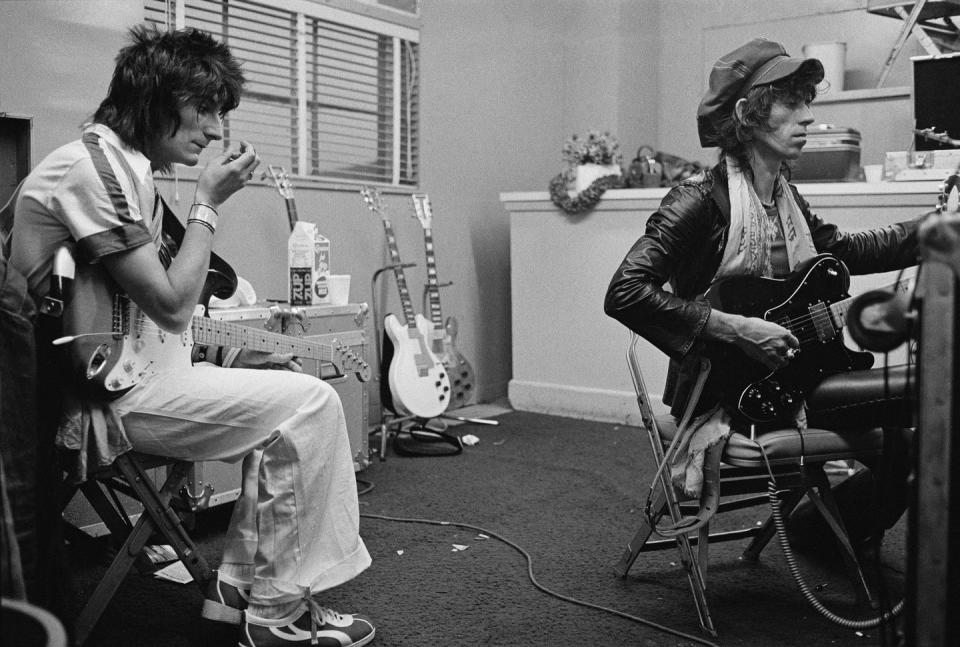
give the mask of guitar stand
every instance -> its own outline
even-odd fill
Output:
[[[447,433],[445,422],[439,430],[431,429],[427,426],[431,419],[426,419],[411,415],[402,416],[385,408],[381,397],[381,422],[378,429],[380,434],[380,446],[379,457],[381,462],[386,460],[387,441],[391,425],[395,427],[395,451],[403,455],[453,455],[462,453],[463,445],[458,435]],[[371,281],[371,305],[374,333],[374,341],[380,376],[381,389],[383,388],[382,339],[384,332],[382,319],[379,312],[377,290],[378,281],[385,271],[417,266],[415,263],[403,263],[384,266],[374,272]],[[409,442],[400,441],[401,434],[409,434]],[[405,430],[404,423],[411,423]]]
[[[483,425],[495,426],[499,426],[499,421],[481,418],[466,417],[442,413],[439,417],[444,419]],[[427,300],[429,295],[429,291],[436,288],[439,296],[439,288],[452,286],[454,282],[450,282],[440,283],[433,287],[429,283],[425,283],[422,294],[422,299],[421,312],[426,312],[429,310]]]

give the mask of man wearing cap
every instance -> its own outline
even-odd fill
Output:
[[[719,148],[718,164],[673,188],[648,220],[645,234],[635,242],[612,278],[605,298],[604,311],[666,353],[671,360],[663,398],[676,416],[684,409],[696,364],[693,360],[706,343],[729,343],[771,371],[786,366],[799,350],[799,340],[787,329],[771,321],[717,310],[701,297],[716,279],[740,276],[784,277],[816,254],[829,253],[845,263],[853,274],[885,272],[917,263],[916,222],[905,222],[867,231],[843,232],[814,215],[795,187],[788,183],[791,164],[798,159],[806,142],[806,129],[815,121],[810,107],[825,73],[819,60],[790,57],[781,45],[758,37],[720,58],[711,69],[708,89],[697,109],[697,126],[702,146]],[[858,372],[873,389],[860,390],[858,401],[831,402],[828,408],[817,409],[812,396],[784,422],[837,430],[891,424],[910,425],[911,413],[901,397],[895,414],[884,398],[883,370]],[[719,390],[708,387],[698,404],[712,443],[722,439],[739,421],[719,405]],[[885,507],[882,524],[889,528],[905,509],[906,450],[901,452],[902,465],[887,469],[887,477],[898,482]]]

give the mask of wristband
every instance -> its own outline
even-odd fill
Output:
[[[217,211],[212,207],[205,203],[194,203],[191,207],[187,221],[188,224],[193,223],[201,224],[207,228],[211,233],[215,233],[218,217]]]

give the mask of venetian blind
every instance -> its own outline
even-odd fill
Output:
[[[240,107],[228,115],[224,125],[224,145],[241,140],[251,141],[265,162],[282,166],[293,175],[312,176],[331,181],[416,186],[418,178],[419,95],[418,78],[419,48],[414,30],[396,28],[359,14],[354,21],[349,13],[341,10],[333,12],[311,3],[278,0],[269,5],[245,0],[145,0],[146,21],[163,28],[194,27],[206,30],[229,45],[234,55],[242,61],[247,82]]]

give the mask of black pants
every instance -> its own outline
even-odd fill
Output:
[[[807,398],[808,426],[854,434],[878,428],[884,430],[884,445],[882,455],[876,460],[863,462],[868,469],[859,471],[833,488],[840,512],[852,540],[857,544],[895,525],[906,509],[909,499],[909,478],[914,466],[915,388],[915,367],[897,366],[888,370],[876,369],[839,374],[826,379]],[[793,540],[800,541],[830,536],[825,523],[806,501],[792,514],[788,527]]]

